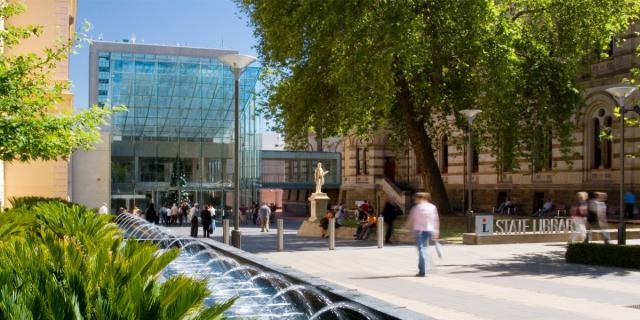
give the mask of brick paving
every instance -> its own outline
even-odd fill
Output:
[[[327,250],[327,239],[296,237],[295,230],[300,221],[286,221],[285,252],[275,252],[275,229],[268,233],[262,233],[254,226],[242,226],[244,250],[254,253],[275,263],[293,268],[306,273],[388,302],[437,319],[640,319],[640,310],[627,307],[633,305],[640,305],[640,272],[625,269],[565,264],[563,256],[565,247],[562,243],[548,244],[518,244],[477,246],[455,245],[444,245],[445,255],[443,260],[436,259],[434,252],[430,253],[428,276],[424,278],[413,277],[417,270],[417,254],[415,248],[409,245],[386,246],[379,250],[373,242],[343,240],[336,243],[337,249],[333,251]],[[189,230],[185,227],[172,227],[176,234],[188,235]],[[221,231],[219,227],[214,236],[220,239]],[[640,244],[637,239],[630,243]]]

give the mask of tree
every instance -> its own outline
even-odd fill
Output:
[[[464,125],[459,109],[479,108],[485,111],[473,125],[484,147],[490,150],[501,160],[534,159],[533,147],[537,134],[552,131],[567,153],[573,117],[582,105],[578,76],[589,62],[597,57],[594,50],[605,47],[612,35],[625,29],[631,20],[639,18],[640,4],[634,0],[531,0],[495,1],[476,0],[338,1],[236,0],[241,8],[250,18],[259,42],[258,47],[267,78],[268,112],[279,119],[285,133],[306,131],[314,125],[313,118],[325,119],[323,127],[337,134],[372,134],[372,129],[385,128],[408,143],[415,154],[422,173],[425,189],[430,191],[442,211],[450,212],[447,196],[434,154],[434,144],[442,135],[458,132]],[[319,84],[324,90],[313,90]]]
[[[94,107],[74,114],[72,111],[58,110],[57,106],[62,102],[63,92],[69,89],[69,82],[52,81],[51,74],[60,60],[65,59],[73,44],[65,42],[53,48],[46,49],[41,53],[33,53],[21,55],[8,55],[0,52],[0,160],[7,161],[17,160],[21,161],[65,159],[76,149],[88,149],[100,140],[99,126],[104,123],[106,117],[112,112],[108,108]],[[41,35],[43,30],[42,26],[33,26],[19,27],[5,24],[5,29],[0,31],[0,46],[4,49],[15,47],[23,39]],[[23,11],[24,6],[0,0],[0,20],[4,20]]]

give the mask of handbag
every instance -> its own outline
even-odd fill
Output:
[[[441,245],[439,241],[438,240],[434,240],[436,252],[439,258],[442,259],[443,257],[443,250]]]

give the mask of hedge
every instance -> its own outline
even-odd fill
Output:
[[[598,243],[576,243],[569,244],[565,256],[566,262],[571,263],[593,265],[617,267],[625,268],[640,269],[640,245],[610,245]]]

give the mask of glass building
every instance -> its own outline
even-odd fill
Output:
[[[125,105],[129,110],[114,115],[111,120],[110,132],[111,174],[111,207],[145,208],[151,201],[157,205],[182,201],[211,203],[218,207],[232,206],[233,182],[233,107],[234,79],[230,68],[222,64],[216,57],[237,51],[197,48],[190,48],[116,42],[95,42],[91,45],[90,62],[90,98],[92,104]],[[240,155],[241,204],[248,204],[257,199],[260,186],[260,138],[257,134],[254,92],[260,68],[248,67],[240,79],[240,140]]]

